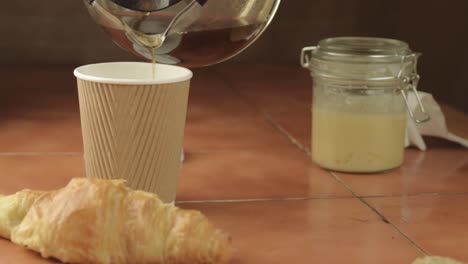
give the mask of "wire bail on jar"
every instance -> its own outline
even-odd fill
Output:
[[[402,66],[398,74],[397,78],[402,81],[402,86],[400,91],[405,101],[408,112],[411,118],[417,123],[423,123],[429,121],[431,117],[426,111],[418,92],[417,93],[417,88],[419,83],[420,77],[417,73],[415,68],[408,76],[403,76],[404,68],[404,63],[408,58],[414,60],[417,66],[417,61],[420,54],[412,54],[407,56],[402,56]],[[424,117],[420,119],[416,117],[415,113],[411,109],[407,96],[406,92],[411,90],[414,94],[418,103],[419,108]]]
[[[417,53],[413,53],[408,55],[402,55],[394,54],[401,57],[401,65],[399,73],[393,79],[402,81],[399,90],[402,95],[406,105],[409,114],[412,119],[417,123],[423,123],[429,121],[431,117],[427,112],[417,91],[418,86],[420,78],[416,71],[416,67],[413,67],[413,69],[410,73],[405,75],[405,61],[413,60],[415,66],[417,63],[417,59],[421,55]],[[311,70],[311,64],[312,54],[317,51],[318,47],[314,46],[303,48],[301,54],[301,60],[300,62],[303,67]],[[408,90],[413,92],[418,103],[419,109],[423,115],[423,118],[418,118],[415,113],[411,108],[407,94]],[[377,79],[364,79],[368,81],[376,80]]]
[[[301,63],[302,67],[309,69],[310,65],[310,59],[312,55],[312,52],[316,50],[318,48],[314,46],[310,46],[312,47],[306,47],[302,49],[301,56]]]

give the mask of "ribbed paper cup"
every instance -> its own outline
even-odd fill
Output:
[[[155,79],[152,78],[152,65],[148,63],[130,62],[117,62],[87,65],[77,68],[74,73],[78,81],[79,100],[84,147],[85,164],[87,177],[106,179],[125,179],[131,188],[157,193],[164,202],[171,202],[175,200],[181,153],[183,146],[183,140],[190,80],[192,76],[192,71],[180,67],[157,64]]]

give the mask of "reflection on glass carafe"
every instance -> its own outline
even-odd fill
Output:
[[[228,59],[238,54],[257,39],[267,27],[277,10],[280,0],[84,0],[92,16],[105,30],[118,45],[139,57],[148,61],[152,59],[152,53],[156,54],[156,61],[160,63],[182,65],[188,67],[196,67],[214,64]]]

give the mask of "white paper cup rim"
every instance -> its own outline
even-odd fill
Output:
[[[176,83],[186,81],[192,78],[193,74],[189,69],[177,66],[160,64],[156,64],[156,78],[153,79],[152,72],[152,64],[144,62],[108,62],[106,63],[90,64],[78,67],[74,71],[74,75],[79,79],[99,83],[131,85],[152,85],[159,84]]]

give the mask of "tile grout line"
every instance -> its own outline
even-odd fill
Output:
[[[218,200],[188,200],[184,201],[184,200],[174,202],[177,204],[194,204],[211,203],[215,204],[216,203],[234,203],[257,202],[278,202],[299,201],[322,200],[327,200],[350,199],[354,199],[354,197],[348,196],[350,197],[328,196],[329,197],[325,196],[321,197],[307,197],[285,198],[266,198],[244,199],[228,199],[222,200],[224,199]]]
[[[422,193],[403,194],[383,195],[360,195],[357,197],[366,198],[388,198],[407,197],[411,197],[430,196],[463,196],[468,195],[468,192],[420,192]]]
[[[339,183],[349,191],[351,192],[353,196],[379,216],[384,223],[388,224],[402,236],[421,253],[425,256],[429,255],[424,249],[403,232],[393,223],[386,217],[374,207],[366,201],[363,197],[358,195],[352,190],[350,186],[346,184],[343,180],[334,173],[330,171],[328,171],[337,182]]]
[[[291,142],[294,146],[298,147],[300,151],[304,152],[306,154],[310,157],[311,154],[307,148],[306,148],[299,142],[280,125],[276,123],[270,115],[265,111],[261,108],[260,108],[249,100],[249,99],[242,95],[226,77],[222,73],[218,71],[218,73],[220,77],[225,83],[228,88],[241,99],[246,103],[249,105],[259,113],[264,118],[265,118],[268,123],[278,132],[284,136],[285,136],[287,140]]]
[[[274,121],[272,117],[266,112],[262,111],[262,114],[270,125],[272,125],[274,129],[284,136],[294,145],[300,150],[306,154],[310,157],[310,151],[306,148],[297,140],[280,125]]]
[[[80,156],[84,154],[81,152],[0,152],[0,156]]]
[[[46,119],[55,119],[62,118],[79,117],[79,112],[74,112],[66,113],[58,112],[50,111],[52,112],[45,111],[44,112],[40,112],[33,114],[17,114],[13,113],[9,114],[9,117],[11,117],[19,119],[41,119],[39,118]]]
[[[218,74],[219,78],[223,81],[228,89],[232,92],[240,99],[248,105],[253,109],[258,112],[261,112],[261,109],[259,108],[252,102],[236,89],[235,90],[235,85],[221,72],[219,70],[215,70]]]
[[[309,158],[311,154],[310,151],[306,148],[282,127],[281,125],[277,124],[269,114],[261,108],[260,108],[249,100],[249,99],[242,95],[226,77],[222,73],[218,71],[218,73],[220,77],[225,83],[228,88],[241,99],[262,115],[263,119],[264,117],[268,123],[278,132],[284,136],[294,145],[299,148],[299,150],[303,152],[309,156]]]

